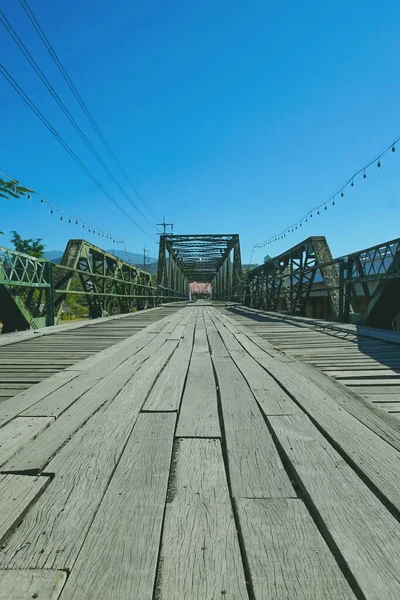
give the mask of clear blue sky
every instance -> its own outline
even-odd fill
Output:
[[[175,224],[176,233],[240,233],[243,263],[249,260],[252,245],[280,231],[338,188],[350,175],[400,133],[400,35],[400,3],[395,1],[276,2],[220,0],[216,2],[106,0],[57,2],[49,0],[30,0],[31,6],[59,56],[114,151],[156,214]],[[129,223],[110,203],[65,152],[4,79],[0,78],[1,133],[0,170],[38,191],[68,214],[77,215],[126,240],[128,250],[139,253],[145,243],[153,256],[157,254],[156,234],[151,240]],[[335,207],[285,240],[256,251],[252,260],[261,261],[266,251],[274,256],[309,235],[326,235],[335,256],[400,236],[400,144],[397,153],[385,156],[381,170],[371,169],[366,180],[360,180]],[[90,169],[135,219],[135,212],[93,158],[3,28],[0,37],[2,63]],[[43,237],[48,249],[63,249],[69,237],[83,237],[96,242],[88,233],[60,221],[37,201],[3,201],[0,214],[1,245],[9,245],[9,230],[16,229],[25,237]],[[2,9],[59,94],[110,167],[118,174],[17,1],[1,0]],[[151,233],[150,226],[138,216],[138,223]]]

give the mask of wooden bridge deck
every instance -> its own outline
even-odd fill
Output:
[[[354,376],[341,378],[337,372],[347,368],[354,342],[323,333],[315,326],[273,316],[256,322],[240,310],[199,304],[141,315],[151,321],[146,327],[135,327],[136,316],[83,328],[47,336],[1,346],[1,357],[29,342],[24,360],[37,360],[41,342],[48,353],[66,342],[72,352],[85,347],[86,358],[71,353],[69,366],[54,362],[54,373],[25,389],[0,403],[0,600],[55,600],[179,600],[356,599],[400,599],[400,419],[369,399],[369,379],[362,371],[376,370],[368,362]],[[387,351],[386,368],[398,372],[398,345],[381,346],[380,357]],[[111,344],[88,343],[88,336],[113,337]],[[373,384],[383,388],[391,378],[379,375]]]

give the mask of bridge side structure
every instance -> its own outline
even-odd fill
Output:
[[[325,293],[329,300],[330,309],[329,320],[393,329],[393,321],[400,310],[400,238],[386,242],[334,259],[324,236],[313,236],[249,272],[246,278],[244,304],[251,307],[274,312],[285,312],[292,315],[306,316],[312,293]]]
[[[68,295],[77,295],[86,300],[90,319],[156,306],[156,293],[150,274],[123,260],[81,239],[69,240],[60,264],[56,264],[44,259],[40,259],[5,248],[0,248],[0,320],[3,324],[3,333],[28,329],[34,329],[59,323]]]

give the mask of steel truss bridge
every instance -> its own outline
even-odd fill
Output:
[[[391,329],[400,309],[400,238],[334,259],[324,237],[311,237],[255,269],[242,274],[239,234],[213,234],[179,235],[160,235],[158,270],[155,282],[150,274],[115,256],[83,240],[70,240],[59,265],[0,247],[0,320],[3,324],[3,333],[58,324],[62,315],[67,298],[75,295],[86,301],[89,318],[95,318],[149,308],[165,303],[188,300],[189,282],[211,283],[213,300],[235,302],[256,309],[302,316],[317,316],[346,323],[361,323],[376,327]]]

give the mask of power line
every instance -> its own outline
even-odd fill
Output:
[[[328,204],[335,206],[337,197],[343,198],[345,189],[349,187],[354,187],[355,185],[354,181],[358,176],[362,174],[363,179],[367,179],[366,170],[374,164],[375,164],[379,170],[381,167],[381,159],[390,150],[393,154],[396,150],[396,145],[400,140],[400,135],[396,139],[386,146],[372,159],[366,164],[358,170],[341,186],[336,191],[336,192],[327,197],[323,202],[314,208],[308,211],[306,215],[293,224],[287,227],[279,233],[259,243],[254,244],[253,248],[260,248],[277,241],[286,237],[286,235],[292,233],[300,227],[309,222],[309,219],[313,218],[313,214],[320,215],[320,209],[328,210]]]
[[[22,41],[2,11],[0,11],[0,19],[8,32],[44,85],[50,94],[54,99],[87,146],[113,182],[117,185],[121,192],[134,208],[151,227],[156,228],[152,222],[143,214],[123,188],[97,152],[68,109],[62,101]]]
[[[126,172],[108,143],[90,112],[54,50],[27,1],[28,0],[20,0],[21,5],[36,31],[72,92],[105,147],[132,189],[135,194],[152,214],[156,219],[161,220],[154,212],[140,193],[130,177]]]
[[[146,235],[155,240],[150,234],[149,234],[137,223],[132,218],[110,193],[102,185],[90,171],[60,135],[52,126],[37,107],[30,99],[2,64],[0,64],[0,72],[25,102],[42,122],[45,126],[70,155],[86,174],[126,218]]]

